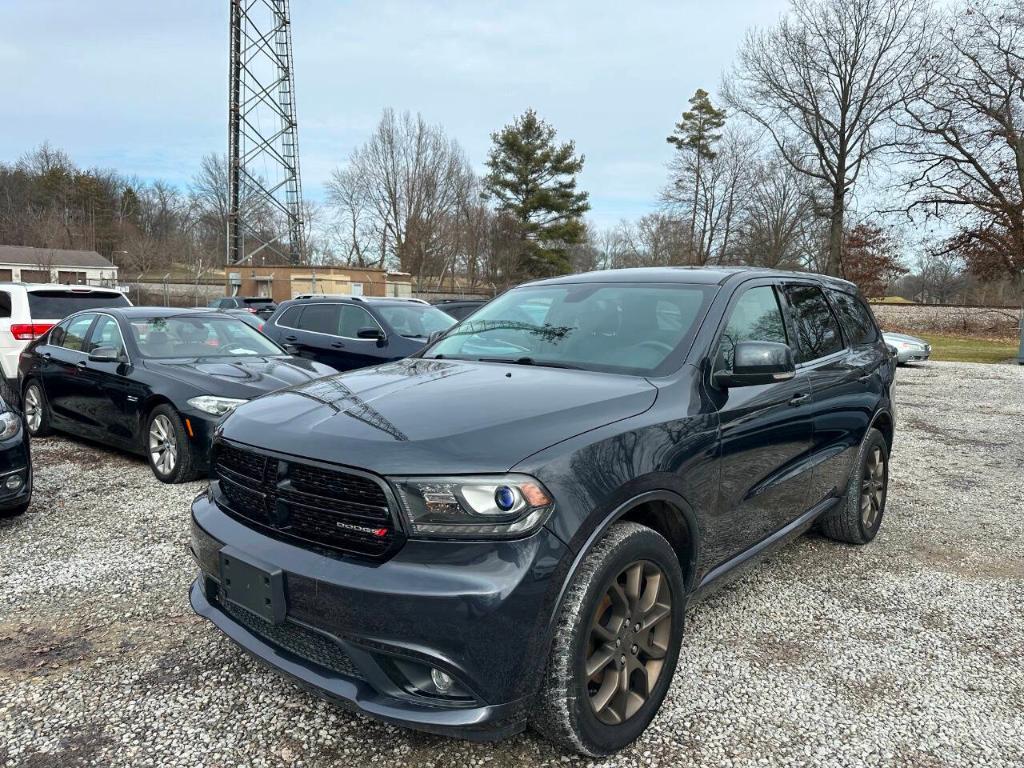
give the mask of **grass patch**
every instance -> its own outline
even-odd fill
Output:
[[[868,301],[873,304],[915,304],[917,303],[899,296],[886,296],[882,297],[872,298]]]
[[[1018,342],[1002,341],[954,336],[928,334],[930,335],[915,334],[929,342],[932,346],[931,360],[962,362],[998,363],[1017,358]]]

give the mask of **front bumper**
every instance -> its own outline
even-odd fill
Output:
[[[926,361],[930,358],[931,350],[930,345],[923,348],[908,348],[906,349],[898,348],[897,361],[901,364],[912,362]]]
[[[480,542],[409,541],[390,561],[373,563],[323,554],[262,535],[222,513],[204,494],[197,498],[192,507],[192,550],[201,571],[189,594],[193,608],[251,654],[316,691],[371,716],[426,731],[479,740],[501,739],[525,727],[526,707],[537,690],[547,656],[549,621],[570,559],[563,544],[545,529],[522,541]],[[283,624],[272,625],[220,599],[219,552],[225,545],[284,571],[286,614]],[[417,690],[404,670],[416,667],[439,669],[451,676],[466,695],[455,701],[443,701]]]
[[[26,427],[23,423],[17,434],[6,440],[0,442],[0,509],[5,510],[21,506],[31,499],[33,479],[30,444]],[[12,491],[6,487],[6,480],[13,475],[20,477],[22,482],[18,488]]]
[[[215,429],[223,417],[214,416],[194,409],[181,410],[184,427],[192,446],[194,466],[205,472],[209,470],[213,438]]]

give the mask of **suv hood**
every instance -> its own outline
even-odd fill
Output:
[[[333,368],[302,358],[282,356],[264,357],[259,356],[233,357],[173,359],[165,360],[147,359],[143,364],[150,370],[194,386],[203,393],[228,397],[253,398],[271,391],[317,379],[335,372]]]
[[[338,375],[273,394],[236,408],[223,423],[224,438],[282,453],[362,468],[382,474],[458,474],[507,471],[531,454],[579,434],[640,413],[653,406],[658,390],[644,378],[551,368],[462,361],[410,359]]]

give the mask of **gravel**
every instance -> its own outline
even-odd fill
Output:
[[[1024,762],[1024,492],[1024,367],[932,363],[899,371],[899,419],[886,521],[878,540],[863,549],[837,545],[811,533],[690,610],[677,679],[661,712],[640,742],[598,765],[1021,766]],[[276,766],[280,765],[489,766],[585,764],[526,733],[496,745],[477,745],[401,730],[337,709],[260,666],[190,612],[185,595],[194,570],[186,551],[188,502],[202,485],[161,486],[141,460],[60,438],[35,441],[37,496],[29,514],[0,526],[0,766]]]

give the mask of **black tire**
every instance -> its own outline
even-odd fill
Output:
[[[152,470],[157,479],[164,483],[173,484],[187,482],[196,478],[193,450],[180,416],[174,408],[167,404],[161,404],[151,411],[146,421],[146,429],[143,435],[143,447]],[[167,441],[163,450],[155,450],[153,441],[156,434],[162,434]],[[170,450],[172,459],[158,459],[154,454],[165,457]]]
[[[677,555],[667,541],[654,530],[632,522],[616,523],[582,562],[567,591],[557,621],[552,645],[537,702],[529,719],[532,729],[564,748],[591,757],[607,755],[624,748],[641,735],[656,714],[670,686],[679,655],[685,606],[685,587]],[[654,661],[638,648],[642,640],[640,632],[633,643],[632,624],[620,630],[614,645],[609,641],[594,645],[593,629],[606,615],[610,624],[615,624],[617,607],[605,600],[613,584],[639,563],[644,569],[635,592],[644,599],[651,584],[647,567],[667,578],[658,580],[667,588],[667,594],[656,590],[656,604],[663,604],[662,593],[670,597],[668,611],[663,620],[650,622],[668,637],[657,638],[658,633],[648,633],[646,645],[664,654],[653,685],[643,703],[627,701],[617,713],[610,707],[597,711],[606,674],[621,682],[622,671],[631,669],[616,659],[588,676],[585,665],[603,650],[629,660],[626,664],[644,664],[648,673]],[[626,673],[631,698],[635,669]],[[620,720],[617,725],[607,722],[609,718]]]
[[[882,433],[872,427],[866,434],[861,446],[843,499],[820,518],[819,527],[824,535],[836,541],[860,545],[867,544],[875,538],[883,520],[887,495],[889,457],[888,446]],[[870,496],[867,501],[869,509],[865,510],[865,493]],[[881,467],[876,465],[880,459]]]
[[[23,400],[23,411],[29,433],[32,437],[45,437],[53,434],[50,410],[44,390],[39,382],[33,379],[25,385]],[[32,413],[37,413],[38,421],[33,417]]]

